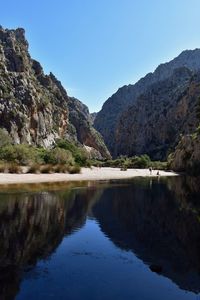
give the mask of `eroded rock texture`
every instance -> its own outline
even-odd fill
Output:
[[[183,171],[184,172],[190,173],[194,175],[200,175],[200,136],[199,134],[195,134],[193,135],[186,135],[182,137],[172,156],[171,168],[179,172]]]
[[[102,135],[106,144],[114,157],[120,154],[131,155],[145,153],[149,154],[154,159],[164,159],[169,148],[173,148],[178,139],[180,133],[187,132],[189,127],[194,128],[196,122],[193,115],[193,111],[195,99],[187,100],[184,95],[190,87],[190,81],[194,81],[194,76],[200,69],[200,49],[183,51],[178,57],[167,63],[160,65],[153,73],[149,73],[135,84],[122,87],[104,103],[102,109],[97,115],[94,122],[94,126]]]
[[[109,153],[100,134],[92,127],[88,108],[78,100],[69,96],[61,84],[52,73],[45,75],[40,63],[31,58],[28,51],[28,43],[25,38],[25,33],[23,29],[19,28],[14,30],[3,29],[1,26],[0,31],[0,127],[5,128],[10,134],[15,143],[27,143],[39,146],[50,147],[57,138],[64,138],[81,143],[93,148],[98,152],[100,157],[109,157]]]
[[[180,134],[188,134],[194,131],[197,126],[198,122],[196,115],[197,104],[200,93],[200,75],[195,75],[188,69],[184,67],[175,70],[173,74],[170,78],[155,84],[145,93],[139,97],[136,103],[124,112],[119,120],[116,130],[115,137],[116,142],[115,155],[126,154],[130,156],[136,154],[142,154],[147,153],[154,159],[166,159],[170,151],[172,151],[178,143],[180,139]]]

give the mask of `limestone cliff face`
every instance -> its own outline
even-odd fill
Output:
[[[15,143],[27,143],[46,147],[50,147],[57,138],[66,138],[94,148],[99,152],[101,157],[109,157],[109,153],[100,135],[94,129],[91,124],[88,108],[77,99],[69,97],[59,81],[55,77],[52,73],[45,75],[40,63],[31,58],[28,51],[28,43],[25,38],[25,33],[23,29],[19,28],[14,30],[3,29],[1,26],[0,31],[0,127],[5,128],[10,134]]]
[[[196,108],[198,99],[198,95],[200,95],[200,74],[193,75],[193,73],[188,69],[184,67],[175,70],[171,77],[160,82],[154,84],[141,96],[137,100],[134,105],[130,107],[122,114],[116,127],[115,138],[115,155],[124,154],[133,155],[146,153],[154,159],[166,159],[168,152],[179,142],[180,134],[187,134],[193,131],[197,127]]]
[[[182,171],[193,174],[194,175],[200,175],[200,135],[198,134],[195,134],[191,135],[186,135],[182,137],[172,156],[171,168],[176,171]]]
[[[193,125],[195,125],[195,129],[191,130],[191,127],[189,133],[185,132],[181,137],[177,146],[176,147],[174,152],[170,155],[169,160],[172,169],[181,172],[181,171],[189,173],[193,175],[200,175],[200,131],[199,120],[200,114],[199,116],[200,106],[200,79],[197,79],[195,85],[193,81],[190,86],[190,94],[189,91],[186,95],[186,99],[190,100],[195,104],[194,109],[195,107],[196,122],[193,122]],[[188,120],[191,116],[191,109],[188,113]],[[197,75],[196,79],[199,77]]]
[[[156,85],[158,85],[167,80],[174,76],[174,70],[184,67],[195,73],[200,70],[200,49],[196,49],[194,50],[187,50],[183,52],[177,57],[168,63],[162,64],[152,73],[147,74],[144,78],[140,79],[136,84],[124,86],[121,88],[105,102],[101,110],[97,115],[94,122],[95,127],[102,135],[106,144],[113,155],[134,153],[130,146],[126,153],[120,150],[124,150],[123,145],[119,145],[119,150],[118,145],[119,141],[114,139],[118,137],[119,121],[125,117],[131,122],[133,109],[133,106],[143,94],[148,93],[148,98],[146,95],[146,101],[152,101],[150,90],[152,86],[152,96],[155,96],[154,90]],[[134,133],[130,129],[125,127],[126,143],[128,145],[128,139],[131,138]],[[161,110],[157,108],[158,117],[163,112],[163,104],[160,100]],[[170,96],[171,91],[166,89],[165,91]],[[153,134],[154,128],[152,130],[148,139],[151,139],[151,135]],[[141,115],[140,119],[146,122],[143,118],[145,116]],[[149,151],[148,147],[144,149],[145,153]],[[129,106],[132,106],[130,113],[128,113]],[[153,111],[148,111],[149,114],[154,113]],[[160,117],[164,118],[167,116],[163,115]],[[141,107],[144,103],[144,100],[141,104]],[[178,85],[176,89],[180,89]],[[157,91],[159,93],[159,86]],[[163,94],[162,98],[166,96]],[[175,92],[175,85],[174,87],[173,86]],[[171,122],[173,127],[173,122]]]

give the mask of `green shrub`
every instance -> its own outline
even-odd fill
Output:
[[[7,145],[7,146],[0,148],[0,159],[8,162],[15,162],[17,159],[15,148],[13,145]]]
[[[71,152],[73,157],[74,157],[75,162],[81,166],[89,166],[88,155],[85,149],[82,148],[77,146],[73,143],[66,140],[60,139],[56,141],[56,147],[67,150]]]
[[[48,161],[49,150],[46,149],[41,147],[39,147],[35,149],[36,154],[35,158],[35,162],[36,164],[40,164],[41,165],[46,163],[46,161]]]
[[[74,160],[72,155],[70,151],[56,147],[57,148],[55,148],[51,150],[46,150],[46,151],[43,158],[45,162],[45,163],[50,164],[54,164],[52,165],[59,164],[65,164],[72,165],[74,164]]]
[[[8,145],[1,148],[0,149],[0,159],[9,162],[13,162],[17,164],[23,165],[27,165],[31,163],[31,162],[35,160],[36,154],[34,148],[28,145],[21,144],[19,145]]]
[[[11,144],[12,142],[12,140],[10,136],[6,130],[2,128],[0,128],[0,147],[3,147]]]
[[[73,154],[76,152],[77,148],[77,146],[75,146],[75,144],[66,140],[62,139],[59,139],[56,141],[56,145],[55,146],[63,149],[68,150]]]
[[[88,166],[91,167],[89,166],[101,167],[105,166],[105,162],[96,160],[88,160]]]
[[[80,173],[81,169],[79,165],[76,165],[72,166],[68,166],[67,171],[71,174],[73,174]]]
[[[156,161],[152,161],[151,163],[151,167],[154,169],[161,170],[165,170],[169,169],[170,163],[168,162]]]
[[[131,159],[131,163],[132,167],[137,168],[148,168],[150,166],[151,162],[151,161],[148,155],[145,154],[140,156],[135,156],[132,158]]]
[[[155,169],[163,169],[163,170],[168,168],[168,163],[166,162],[155,161],[151,161],[150,157],[147,155],[146,154],[139,156],[135,156],[127,158],[128,157],[122,157],[122,156],[114,160],[108,160],[104,162],[95,161],[91,161],[92,165],[97,166],[102,165],[100,166],[107,167],[116,167],[121,169],[124,170],[128,168],[149,168],[150,166],[154,168]]]

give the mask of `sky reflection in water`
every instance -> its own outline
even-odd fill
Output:
[[[169,178],[160,180],[136,179],[126,182],[115,183],[107,185],[99,185],[78,189],[63,189],[51,191],[17,192],[1,192],[0,198],[0,299],[121,299],[145,299],[149,300],[197,299],[200,291],[200,230],[199,179],[183,178]]]

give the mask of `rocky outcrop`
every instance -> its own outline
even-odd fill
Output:
[[[126,153],[124,150],[123,144],[120,144],[118,150],[118,143],[122,143],[118,140],[119,136],[119,132],[121,124],[119,125],[121,119],[128,118],[127,122],[132,124],[132,114],[135,109],[134,106],[138,101],[137,108],[141,111],[138,107],[144,105],[144,96],[147,102],[155,101],[152,97],[156,97],[155,92],[161,94],[159,91],[159,84],[163,90],[162,82],[170,81],[170,78],[174,79],[174,71],[184,67],[195,73],[200,70],[200,49],[196,49],[194,50],[187,50],[183,52],[177,57],[168,63],[162,64],[152,73],[147,74],[144,78],[140,79],[136,84],[124,86],[121,88],[105,102],[101,110],[97,115],[94,122],[95,127],[102,135],[106,144],[113,155],[134,153],[137,154],[137,152],[129,146]],[[157,100],[157,120],[159,121],[166,118],[167,111],[163,109],[162,99],[158,104],[158,97]],[[130,139],[133,141],[132,135],[135,134],[130,127],[123,127],[126,138],[125,140],[127,145]],[[149,141],[154,132],[155,128],[151,128],[151,123],[148,130],[149,134],[147,137]],[[169,94],[167,95],[162,94],[162,98],[166,98],[171,96],[171,91],[166,88],[164,92]],[[170,120],[172,128],[176,127],[175,120]],[[147,147],[143,149],[145,154],[146,153],[153,151]],[[178,92],[181,92],[179,86],[173,85],[174,93],[177,86]],[[163,140],[168,138],[168,134],[163,132]],[[143,114],[137,117],[146,122]],[[147,112],[150,114],[155,114],[153,108]],[[177,111],[183,109],[184,111],[184,105],[183,108],[177,106]],[[178,99],[173,93],[174,101]],[[166,147],[162,143],[160,147]],[[139,98],[143,100],[141,104]],[[146,102],[144,106],[149,106]],[[179,84],[181,79],[176,82]],[[157,85],[157,90],[155,91]]]
[[[181,172],[181,171],[189,173],[195,175],[200,175],[200,134],[196,133],[192,134],[194,135],[186,135],[182,137],[179,143],[171,157],[171,167],[173,170]]]
[[[94,112],[90,114],[91,123],[94,124],[95,119],[97,115],[97,112]]]
[[[95,158],[102,159],[102,156],[106,158],[110,158],[110,155],[105,145],[101,135],[93,128],[91,121],[91,119],[88,108],[83,103],[76,99],[71,97],[70,96],[68,108],[69,106],[69,122],[74,126],[76,134],[77,140],[83,144],[84,144],[86,150],[90,149],[88,152],[90,156],[93,152],[95,154],[91,157]]]
[[[57,138],[63,138],[92,147],[99,152],[101,157],[110,157],[109,153],[100,134],[92,127],[88,108],[77,99],[69,97],[61,84],[52,73],[45,75],[40,63],[31,58],[28,51],[28,43],[25,38],[25,33],[23,29],[19,28],[14,30],[3,29],[1,26],[0,31],[0,127],[5,128],[9,133],[15,143],[26,143],[45,147],[49,147],[54,143]]]

